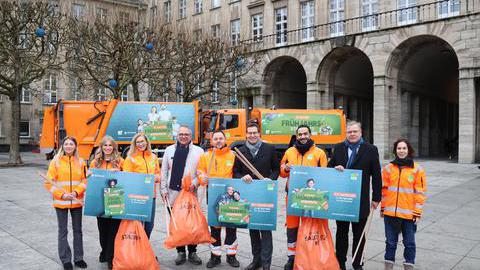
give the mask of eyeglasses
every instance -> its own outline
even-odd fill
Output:
[[[259,134],[259,132],[247,132],[247,135],[255,135]]]
[[[179,133],[178,136],[187,137],[187,136],[191,136],[191,134],[185,133]]]
[[[147,142],[145,141],[137,141],[136,144],[139,145],[144,144]]]

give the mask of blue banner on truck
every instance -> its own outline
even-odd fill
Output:
[[[192,131],[192,140],[195,140],[196,106],[192,103],[187,103],[183,104],[179,103],[119,103],[114,110],[105,134],[112,136],[117,141],[131,141],[134,135],[139,132],[144,132],[151,141],[157,141],[168,142],[176,140],[176,136],[181,125],[185,125],[190,127]]]

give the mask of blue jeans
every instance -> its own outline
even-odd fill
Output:
[[[415,234],[417,229],[417,225],[411,220],[404,219],[395,217],[384,216],[385,229],[386,241],[386,250],[384,258],[386,260],[394,262],[395,260],[395,255],[397,247],[398,239],[400,232],[402,233],[404,248],[404,255],[405,263],[411,264],[415,264],[416,249],[415,238]]]
[[[156,198],[153,198],[152,212],[151,215],[151,222],[144,222],[144,228],[148,238],[150,239],[151,232],[153,231],[155,218],[156,204]]]

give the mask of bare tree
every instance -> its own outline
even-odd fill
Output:
[[[66,29],[63,18],[52,6],[45,2],[40,1],[34,2],[0,1],[0,63],[0,94],[8,96],[12,104],[11,131],[9,157],[9,165],[23,164],[20,154],[20,144],[19,137],[21,114],[20,105],[22,90],[33,82],[41,79],[48,71],[60,68],[64,60],[59,53],[61,46],[64,42],[64,36]]]

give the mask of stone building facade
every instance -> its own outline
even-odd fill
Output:
[[[153,23],[169,24],[175,27],[193,26],[197,35],[216,35],[220,33],[230,38],[233,44],[240,41],[251,45],[261,52],[264,60],[258,72],[250,76],[248,90],[240,92],[243,97],[240,103],[244,106],[321,109],[334,108],[343,108],[348,118],[362,121],[366,138],[377,145],[383,158],[390,158],[394,141],[400,137],[406,137],[412,142],[420,157],[444,157],[455,155],[461,163],[480,162],[480,0],[302,0],[298,1],[276,0],[255,1],[197,0],[154,0],[149,3],[149,20]]]

